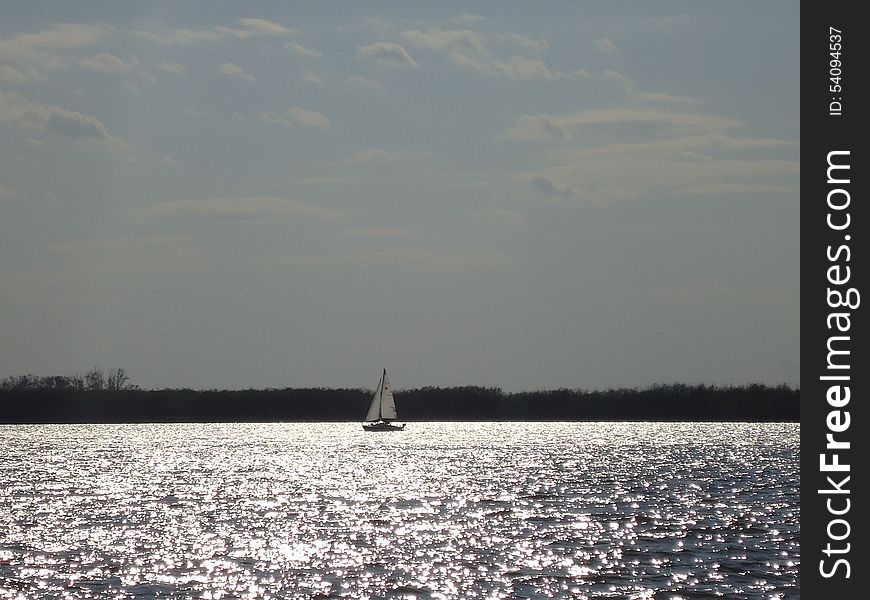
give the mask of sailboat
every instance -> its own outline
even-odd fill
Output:
[[[397,419],[397,415],[393,393],[387,377],[386,369],[384,369],[373,398],[363,425],[364,430],[369,431],[400,431],[404,429],[405,425],[394,424],[393,421]]]

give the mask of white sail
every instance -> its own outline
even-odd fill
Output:
[[[385,371],[384,372],[373,397],[369,410],[366,416],[366,421],[390,420],[397,419],[394,397]]]
[[[393,393],[386,375],[384,371],[381,399],[381,419],[398,419],[397,415]]]
[[[375,393],[372,400],[370,407],[365,419],[367,421],[375,421],[380,419],[381,392],[379,384],[378,390]]]

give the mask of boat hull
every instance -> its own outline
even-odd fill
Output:
[[[401,431],[405,428],[405,424],[398,425],[388,422],[379,421],[381,422],[364,423],[362,428],[366,431],[378,432],[395,431]]]

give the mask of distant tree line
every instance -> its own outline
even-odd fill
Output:
[[[0,381],[0,391],[47,390],[84,391],[117,391],[134,388],[129,383],[129,378],[123,368],[115,368],[105,372],[97,366],[83,374],[43,376],[38,376],[30,374],[6,377]]]
[[[372,392],[360,389],[327,389],[323,388],[203,391],[187,389],[143,390],[129,384],[123,368],[106,373],[95,369],[80,377],[8,377],[0,382],[0,423],[71,423],[288,421],[293,422],[337,421],[361,421],[367,411]],[[784,385],[774,387],[757,384],[733,386],[669,384],[640,388],[593,391],[564,389],[511,393],[495,388],[469,386],[446,388],[427,387],[394,392],[401,420],[418,421],[539,421],[558,420],[581,421],[798,421],[800,391]]]

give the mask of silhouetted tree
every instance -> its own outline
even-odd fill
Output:
[[[106,385],[106,381],[105,376],[101,369],[94,367],[84,375],[85,388],[92,391],[99,391],[105,389]]]
[[[110,391],[116,391],[126,389],[129,379],[129,378],[123,368],[117,368],[109,372],[106,378],[106,389]]]

